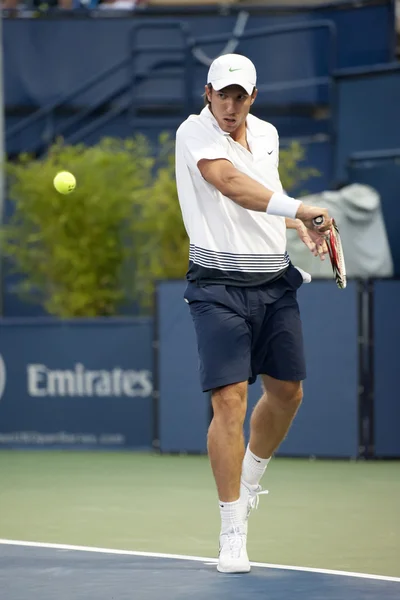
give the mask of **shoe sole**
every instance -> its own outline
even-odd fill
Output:
[[[233,568],[235,567],[225,569],[217,565],[217,571],[221,573],[230,574],[246,573],[250,572],[251,568],[251,566],[240,568]]]

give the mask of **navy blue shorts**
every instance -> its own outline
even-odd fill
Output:
[[[242,287],[220,284],[211,284],[201,285],[189,281],[184,296],[189,305],[195,328],[197,339],[201,384],[204,391],[247,380],[253,384],[259,374],[268,375],[279,380],[290,381],[302,381],[306,376],[302,329],[296,292],[303,282],[300,272],[291,265],[285,274],[276,281],[257,287]]]

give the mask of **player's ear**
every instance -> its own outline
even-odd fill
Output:
[[[206,86],[205,84],[205,93],[204,95],[208,102],[211,102],[211,91],[212,89],[211,84],[207,84]]]
[[[259,91],[255,88],[254,88],[251,98],[251,104],[253,104],[257,96],[258,92]]]

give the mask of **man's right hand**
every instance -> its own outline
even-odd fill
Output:
[[[301,220],[305,225],[308,229],[322,233],[326,232],[331,228],[332,224],[332,219],[326,209],[319,207],[309,206],[302,203],[299,207],[296,214],[296,218]],[[322,225],[317,226],[313,223],[313,219],[322,216],[324,220]]]

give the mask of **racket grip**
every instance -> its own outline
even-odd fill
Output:
[[[324,218],[321,214],[321,216],[316,217],[313,219],[313,223],[315,226],[319,226],[323,224],[324,222]]]

